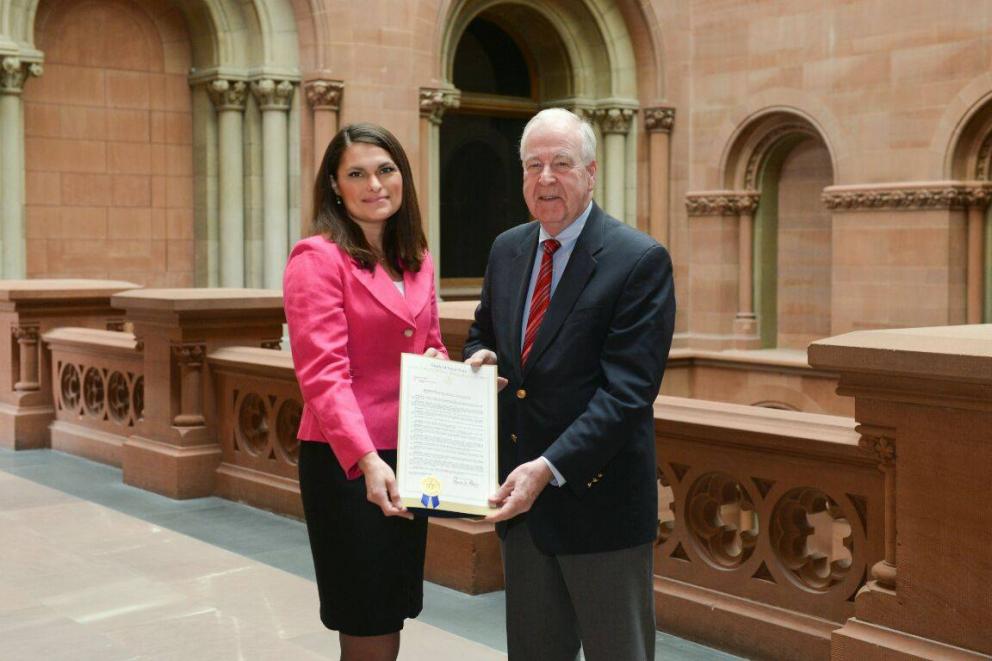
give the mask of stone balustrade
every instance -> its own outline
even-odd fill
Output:
[[[883,556],[883,479],[873,458],[861,449],[853,419],[663,396],[654,404],[659,486],[659,530],[655,558],[656,617],[660,628],[682,636],[760,658],[828,658],[831,633],[853,613],[853,600],[870,567]]]
[[[123,447],[128,437],[138,430],[143,420],[145,396],[143,356],[132,333],[85,328],[63,327],[44,333],[43,340],[50,350],[52,394],[56,418],[50,425],[51,448],[118,467],[122,465]]]
[[[660,499],[655,585],[658,624],[663,629],[752,657],[789,658],[982,658],[992,652],[987,593],[992,577],[992,510],[982,505],[992,499],[992,326],[857,332],[813,343],[808,373],[839,381],[840,395],[854,395],[854,419],[661,395],[655,404]],[[283,322],[279,292],[245,290],[138,290],[116,294],[102,310],[120,309],[135,333],[73,327],[45,329],[36,378],[7,354],[11,390],[37,382],[53,404],[50,429],[53,447],[121,466],[127,482],[178,498],[215,494],[299,517],[295,432],[302,406],[289,354],[274,350]],[[493,527],[464,520],[433,520],[429,530],[427,578],[472,593],[499,588],[503,581]],[[442,303],[442,332],[454,358],[459,356],[475,303]],[[690,355],[704,367],[749,356]],[[785,361],[776,368],[803,369],[793,357],[764,356],[759,362]]]
[[[136,284],[123,281],[55,279],[0,280],[0,325],[12,335],[9,342],[0,342],[0,380],[0,446],[16,450],[48,447],[50,442],[49,427],[55,416],[52,395],[51,372],[48,357],[40,342],[41,335],[54,328],[64,326],[79,326],[103,329],[120,327],[123,322],[123,312],[110,304],[110,297],[119,292],[137,288]]]

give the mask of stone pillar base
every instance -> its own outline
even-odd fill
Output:
[[[656,575],[654,579],[654,596],[657,628],[663,631],[732,652],[745,653],[750,657],[773,659],[826,659],[830,657],[830,632],[838,627],[837,623]]]
[[[761,339],[758,334],[757,319],[753,316],[739,316],[735,318],[733,325],[733,348],[740,350],[752,350],[761,348]]]
[[[55,421],[50,428],[52,449],[120,468],[122,464],[123,448],[126,437],[97,430],[63,421]]]
[[[7,403],[0,403],[0,447],[13,450],[25,450],[45,448],[50,447],[49,426],[55,418],[54,408],[50,405],[32,406],[20,406]]]
[[[831,661],[890,661],[926,659],[937,659],[949,661],[967,661],[990,658],[983,654],[945,644],[851,618],[839,629],[832,633]]]
[[[425,579],[468,594],[479,594],[503,589],[504,583],[499,543],[493,524],[470,520],[431,518],[429,522],[425,569]]]
[[[252,469],[223,462],[216,472],[216,480],[215,495],[302,520],[304,515],[298,480],[296,480],[260,472]]]
[[[209,496],[214,492],[215,474],[221,459],[221,448],[215,444],[191,446],[176,446],[137,436],[130,436],[123,446],[123,481],[127,484],[158,493],[174,499],[184,499]]]

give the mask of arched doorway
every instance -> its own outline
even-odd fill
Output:
[[[967,272],[966,276],[967,316],[968,323],[992,323],[992,207],[989,203],[990,195],[989,189],[992,184],[992,99],[980,102],[964,123],[950,154],[951,176],[953,180],[967,182],[974,185],[965,197],[967,201]]]
[[[823,189],[833,183],[832,157],[820,133],[806,118],[785,112],[769,112],[754,120],[740,132],[732,150],[726,174],[726,185],[759,192],[758,203],[754,213],[753,262],[753,297],[761,348],[805,349],[811,341],[831,335],[832,254],[831,215],[820,200]]]
[[[446,117],[440,134],[441,220],[442,279],[449,298],[461,291],[473,294],[480,286],[490,245],[499,233],[530,218],[521,193],[518,142],[526,121],[538,108],[533,73],[528,61],[532,56],[522,50],[515,38],[491,18],[481,14],[469,24],[459,43],[454,60],[453,82],[461,92],[461,106]]]
[[[634,55],[624,21],[611,0],[551,0],[547,2],[486,0],[456,0],[452,4],[442,38],[441,56],[445,86],[459,91],[460,107],[446,111],[439,127],[439,219],[429,218],[432,250],[439,253],[442,295],[447,299],[477,297],[490,244],[499,232],[529,219],[520,191],[519,137],[527,120],[542,107],[566,107],[588,118],[597,132],[599,171],[595,198],[609,213],[636,226],[636,124],[633,120],[638,107]]]

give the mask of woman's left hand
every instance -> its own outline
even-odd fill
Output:
[[[443,354],[436,349],[432,347],[427,348],[423,355],[426,357],[439,359],[440,360],[447,360],[448,358]]]

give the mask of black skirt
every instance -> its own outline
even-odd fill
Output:
[[[403,629],[404,619],[416,617],[423,608],[423,572],[428,521],[419,517],[413,520],[384,516],[380,508],[367,501],[364,477],[349,481],[327,443],[305,441],[300,444],[299,478],[305,516],[314,563],[320,603],[320,617],[325,627],[352,636],[372,636],[393,633]],[[379,451],[380,456],[395,469],[396,451]]]

